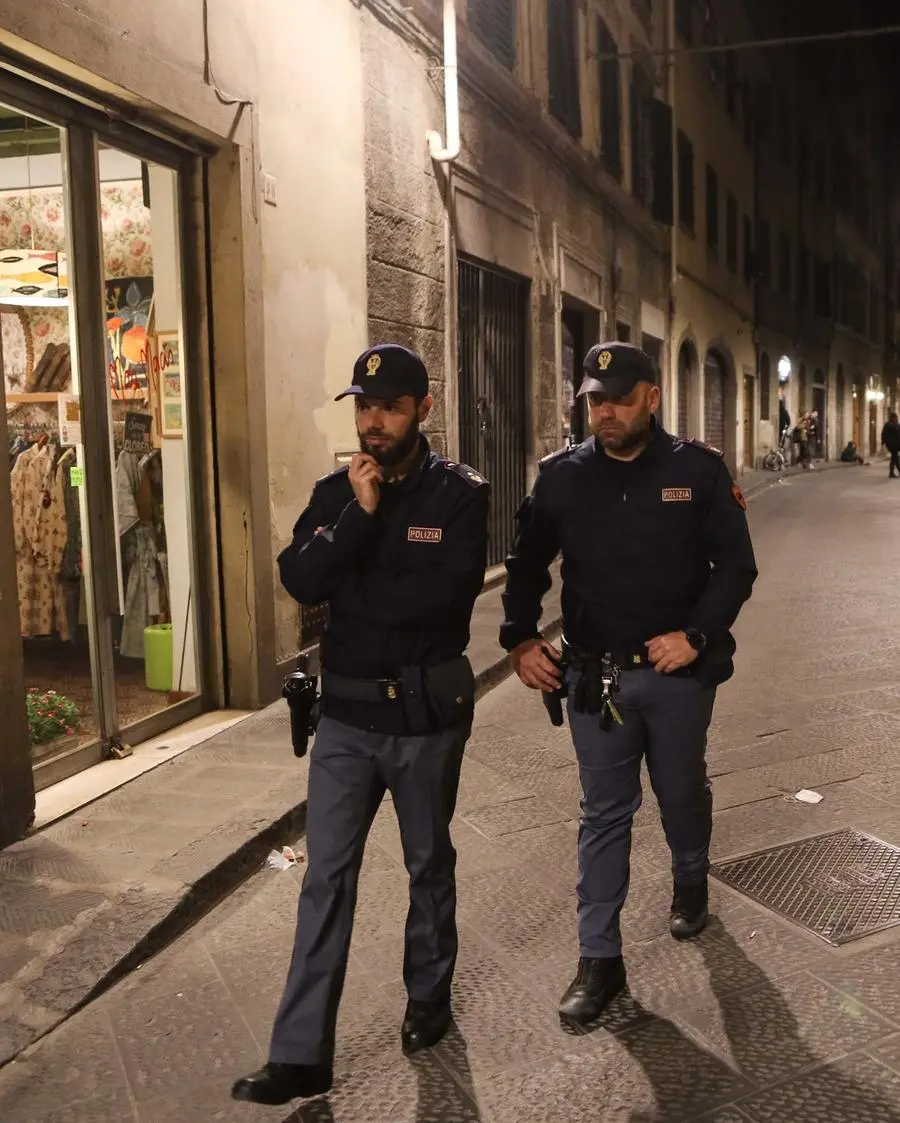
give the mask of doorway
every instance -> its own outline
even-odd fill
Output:
[[[704,367],[704,441],[721,451],[725,452],[725,420],[726,374],[723,361],[716,352],[709,352]]]
[[[39,118],[8,103],[0,106],[0,307],[2,388],[7,415],[14,526],[0,529],[15,538],[20,626],[35,788],[40,789],[200,712],[203,707],[199,681],[191,453],[187,424],[193,371],[186,368],[180,201],[184,159],[179,152],[119,128],[115,146],[72,118]]]
[[[577,397],[583,377],[583,363],[586,353],[600,338],[600,313],[598,309],[579,303],[564,294],[562,316],[562,386],[561,425],[564,440],[575,445],[582,443],[589,435],[588,411],[586,400]]]
[[[825,458],[827,419],[826,413],[827,401],[827,395],[826,386],[816,383],[813,387],[812,396],[812,409],[816,414],[815,437],[812,455],[817,459]],[[821,371],[816,371],[817,376],[821,376]]]
[[[652,360],[656,373],[657,384],[659,391],[660,399],[657,413],[657,417],[661,424],[664,415],[663,384],[661,365],[662,355],[662,340],[642,332],[641,343],[641,349]]]
[[[743,382],[743,467],[748,470],[754,468],[755,458],[754,440],[755,426],[754,410],[755,402],[755,380],[753,376],[745,374]]]
[[[488,566],[502,563],[511,547],[515,526],[515,514],[525,493],[527,443],[527,422],[529,281],[466,259],[458,260],[458,324],[460,459],[484,474],[491,484]]]
[[[692,427],[691,418],[691,411],[696,372],[696,353],[690,343],[686,341],[680,346],[678,358],[677,419],[677,435],[688,439]]]
[[[858,382],[854,382],[852,394],[852,426],[853,440],[858,450],[863,450],[863,391],[862,384]]]

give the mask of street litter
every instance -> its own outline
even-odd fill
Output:
[[[302,855],[298,855],[291,847],[286,846],[280,851],[274,850],[268,855],[265,867],[280,871],[288,869],[302,861]]]
[[[823,801],[824,796],[817,792],[807,789],[803,789],[796,793],[793,799],[799,802],[816,805]]]

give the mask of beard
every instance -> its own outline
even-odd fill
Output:
[[[391,438],[389,434],[376,430],[364,434],[359,434],[359,442],[361,451],[373,457],[380,466],[386,468],[395,468],[406,460],[419,444],[420,432],[418,419],[414,417],[405,433],[401,437]],[[390,440],[390,444],[374,445],[368,442],[371,437],[380,437]]]
[[[628,427],[617,423],[598,424],[592,428],[595,437],[604,449],[619,455],[630,453],[646,445],[650,437],[653,421],[651,408],[647,405],[633,420]]]

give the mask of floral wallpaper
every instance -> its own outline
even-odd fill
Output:
[[[143,207],[142,186],[140,182],[105,183],[101,187],[101,218],[107,279],[129,276],[152,276],[153,271],[150,210]],[[62,189],[35,189],[30,193],[18,191],[0,191],[0,250],[21,248],[33,245],[41,249],[66,251]]]
[[[101,184],[101,219],[107,280],[128,277],[153,277],[151,212],[143,204],[141,182],[117,182]],[[30,247],[66,252],[62,188],[30,191],[0,191],[0,250]],[[64,308],[26,308],[34,349],[35,366],[50,343],[69,343],[68,311]],[[26,364],[25,336],[17,317],[4,313],[1,317],[4,374],[8,393],[20,390]]]

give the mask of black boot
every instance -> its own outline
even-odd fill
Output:
[[[675,885],[670,918],[670,932],[675,939],[684,940],[695,937],[703,931],[708,921],[708,886],[705,881],[702,885],[684,886]]]
[[[403,1053],[408,1056],[433,1047],[444,1037],[451,1023],[452,1015],[449,1000],[440,1000],[432,1002],[424,1002],[409,999],[401,1031],[401,1042]]]
[[[270,1106],[280,1106],[288,1103],[292,1100],[312,1097],[324,1094],[331,1090],[333,1078],[331,1067],[322,1065],[299,1065],[268,1062],[263,1068],[236,1082],[232,1089],[232,1099]]]
[[[613,958],[581,958],[576,976],[565,993],[559,1005],[559,1014],[562,1021],[579,1025],[585,1025],[595,1021],[614,998],[626,987],[626,973],[622,956]]]

